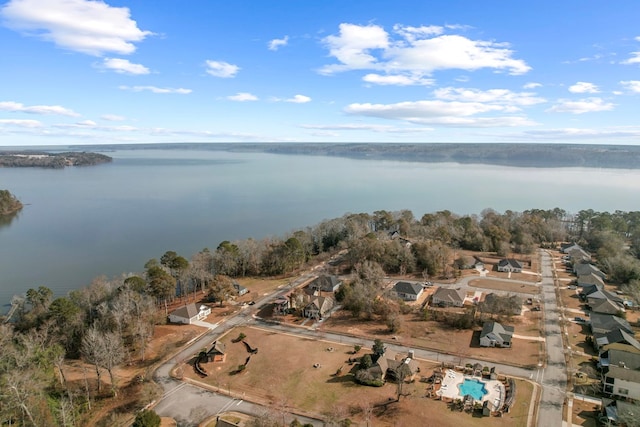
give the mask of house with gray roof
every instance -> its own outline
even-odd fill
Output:
[[[602,280],[606,279],[606,274],[599,269],[599,268],[592,264],[587,262],[581,262],[574,264],[573,269],[574,273],[578,276],[582,276],[592,274],[599,276]]]
[[[190,324],[196,321],[201,320],[207,317],[211,312],[211,308],[210,308],[202,304],[198,309],[195,303],[191,303],[181,307],[169,313],[168,318],[169,322],[173,323]]]
[[[497,270],[501,272],[522,272],[523,266],[521,262],[515,259],[511,258],[506,258],[500,260],[497,266]]]
[[[466,297],[466,292],[458,288],[457,289],[451,288],[438,287],[432,296],[432,304],[443,307],[461,307],[464,305],[464,301]]]
[[[617,366],[635,370],[640,369],[640,350],[634,348],[630,346],[623,346],[627,348],[620,346],[612,346],[600,354],[599,359],[599,367],[603,369],[605,373],[610,366]]]
[[[397,297],[405,301],[417,301],[420,297],[424,290],[422,285],[418,283],[413,282],[399,281],[394,286],[392,290],[392,294]]]
[[[589,262],[591,261],[591,254],[583,249],[579,247],[578,248],[574,248],[567,251],[567,253],[571,259],[572,263]]]
[[[307,286],[311,294],[319,295],[322,292],[336,292],[341,286],[342,282],[337,276],[333,275],[322,275],[317,277],[311,282]]]
[[[605,349],[613,345],[628,345],[640,351],[640,343],[635,339],[633,335],[621,329],[616,329],[606,334],[602,335],[594,341],[595,346],[596,350],[599,349]]]
[[[588,285],[598,285],[604,287],[604,282],[602,278],[592,273],[591,273],[587,275],[578,276],[576,280],[578,286],[584,287]]]
[[[594,337],[605,335],[617,329],[621,329],[633,336],[634,333],[629,323],[624,319],[614,315],[595,313],[590,313],[590,327]]]
[[[597,313],[617,315],[618,314],[625,311],[624,307],[619,305],[612,301],[606,298],[602,299],[589,299],[588,304],[592,311],[592,312]]]
[[[561,252],[567,254],[572,250],[575,249],[581,249],[581,246],[574,242],[569,242],[571,243],[567,243],[561,244],[560,249]]]
[[[514,330],[514,327],[510,326],[504,326],[497,322],[491,321],[484,323],[480,336],[480,346],[485,347],[503,347],[507,348],[511,347]]]
[[[607,398],[601,398],[601,412],[606,422],[601,419],[601,423],[605,425],[622,425],[627,420],[635,420],[640,419],[640,411],[637,404],[633,402],[627,402],[623,400],[619,400]]]

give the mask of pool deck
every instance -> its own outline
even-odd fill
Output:
[[[500,409],[504,403],[505,395],[505,387],[500,381],[494,380],[487,380],[476,377],[466,376],[462,373],[451,370],[447,370],[444,374],[440,388],[436,393],[442,397],[454,400],[464,398],[460,394],[459,389],[459,385],[463,383],[465,378],[478,380],[485,384],[486,393],[480,402],[488,401],[492,410],[496,411]]]

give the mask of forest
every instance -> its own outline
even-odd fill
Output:
[[[57,297],[45,286],[27,290],[24,296],[14,298],[12,318],[0,323],[0,425],[53,426],[83,426],[102,401],[117,397],[120,391],[116,368],[123,365],[144,365],[146,348],[156,325],[166,323],[166,303],[189,294],[198,294],[210,302],[222,303],[234,294],[233,279],[246,276],[288,276],[312,263],[339,259],[341,271],[354,274],[340,296],[344,304],[354,315],[366,320],[374,312],[386,309],[375,304],[380,278],[390,274],[411,274],[423,278],[454,278],[465,263],[460,261],[464,250],[487,252],[505,256],[516,253],[532,253],[539,248],[557,248],[560,242],[575,241],[592,253],[598,265],[609,276],[609,282],[619,287],[640,304],[640,212],[599,212],[584,210],[572,215],[557,207],[551,210],[530,209],[523,212],[485,210],[478,215],[458,216],[446,210],[425,214],[418,218],[409,210],[394,212],[381,210],[370,213],[347,214],[279,237],[260,240],[223,241],[213,249],[204,249],[188,258],[170,250],[141,266],[141,273],[112,278],[99,277],[85,287]],[[70,383],[65,377],[66,365],[73,360],[81,360],[93,367],[97,382]],[[137,410],[157,396],[158,387],[146,379],[132,408]]]
[[[19,211],[23,208],[23,204],[10,192],[7,190],[0,190],[0,217],[12,215]]]
[[[88,152],[71,152],[55,153],[31,151],[5,151],[0,153],[0,167],[36,167],[60,169],[69,166],[85,166],[94,165],[111,162],[112,158],[103,154]]]

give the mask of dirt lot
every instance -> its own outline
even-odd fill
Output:
[[[403,386],[403,395],[399,402],[394,402],[398,386],[389,383],[379,388],[356,385],[348,373],[351,367],[348,363],[353,347],[303,338],[261,329],[248,327],[235,329],[220,340],[226,344],[226,358],[225,362],[202,364],[210,375],[205,378],[198,377],[192,369],[184,369],[185,376],[231,393],[264,403],[275,409],[298,408],[306,413],[322,417],[333,416],[348,418],[361,423],[365,421],[366,413],[371,412],[374,425],[387,426],[429,426],[486,425],[487,421],[470,415],[451,411],[446,403],[425,397],[426,385],[418,381]],[[491,426],[525,425],[531,397],[532,387],[528,382],[517,381],[517,397],[512,412],[501,418],[492,418]],[[240,373],[233,373],[245,361],[249,353],[241,342],[231,342],[241,332],[245,333],[247,342],[260,351],[252,356],[244,371]],[[420,360],[421,374],[430,374],[434,364]],[[335,375],[339,368],[343,368],[340,376]],[[360,355],[365,354],[369,349],[362,349]]]
[[[469,282],[469,286],[489,289],[508,292],[514,292],[534,294],[538,294],[540,291],[540,287],[536,285],[527,285],[523,284],[506,282],[488,279],[481,278],[479,279],[472,280]]]

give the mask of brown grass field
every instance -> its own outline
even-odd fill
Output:
[[[478,279],[472,280],[468,283],[470,287],[476,287],[485,289],[489,289],[507,292],[514,292],[534,294],[538,294],[540,291],[540,286],[536,285],[529,285],[492,280],[489,278],[480,278]]]
[[[403,396],[396,402],[397,385],[389,383],[379,388],[356,385],[349,373],[350,366],[348,362],[354,347],[314,340],[252,327],[236,328],[220,340],[226,345],[226,362],[203,364],[209,375],[201,379],[190,366],[184,369],[185,376],[222,392],[267,405],[275,410],[296,408],[302,413],[325,419],[331,416],[350,419],[365,426],[364,414],[371,411],[373,425],[386,426],[475,426],[486,425],[489,420],[450,410],[446,403],[425,397],[426,384],[417,381],[403,386]],[[526,426],[533,385],[524,381],[517,381],[517,393],[516,402],[511,412],[500,418],[491,418],[491,426]],[[239,365],[245,362],[248,354],[244,344],[231,342],[241,332],[247,335],[245,340],[259,352],[253,355],[242,373],[234,373]],[[421,375],[430,375],[435,363],[420,360]],[[369,349],[362,349],[360,355],[365,354]],[[342,375],[335,374],[342,367]]]

